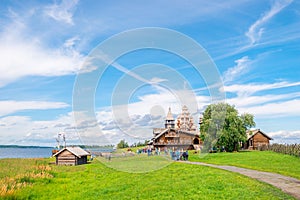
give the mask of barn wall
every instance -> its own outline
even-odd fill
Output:
[[[66,150],[60,153],[60,154],[56,156],[56,164],[59,165],[75,165],[76,163],[76,156],[74,155],[70,152]]]
[[[253,148],[256,149],[260,146],[270,145],[269,144],[269,139],[262,134],[261,133],[257,133],[257,134],[253,136]]]

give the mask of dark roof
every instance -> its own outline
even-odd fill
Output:
[[[85,156],[90,155],[88,152],[83,149],[79,147],[68,147],[64,148],[52,156],[56,156],[58,155],[64,151],[66,150],[70,152],[76,156],[80,158],[81,156]]]
[[[247,136],[247,140],[248,140],[258,133],[260,133],[270,140],[274,140],[273,139],[264,133],[259,129],[255,129],[257,130],[249,130],[246,132]]]

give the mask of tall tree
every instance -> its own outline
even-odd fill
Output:
[[[122,148],[126,148],[130,146],[128,144],[124,139],[122,140],[117,144],[117,148],[119,149]]]
[[[226,151],[230,152],[239,150],[241,142],[245,142],[247,138],[246,134],[246,130],[254,126],[255,126],[254,117],[253,115],[247,113],[240,115],[235,107],[230,105],[226,103],[219,103],[215,104],[212,104],[207,107],[203,115],[203,119],[200,128],[200,136],[204,143],[204,152],[213,147],[220,146],[220,147],[224,146]]]

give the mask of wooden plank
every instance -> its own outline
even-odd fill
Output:
[[[75,160],[75,158],[69,158],[66,157],[62,158],[58,158],[58,160]]]

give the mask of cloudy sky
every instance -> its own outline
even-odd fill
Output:
[[[98,62],[91,62],[91,56],[103,43],[121,32],[138,28],[151,27],[165,28],[176,31],[198,43],[205,51],[214,63],[223,87],[217,88],[225,93],[225,101],[233,105],[242,113],[246,112],[255,115],[256,126],[269,135],[278,143],[300,143],[300,2],[295,0],[227,1],[145,1],[93,1],[89,0],[43,1],[3,1],[0,6],[0,144],[8,144],[54,146],[57,133],[65,133],[68,143],[85,144],[91,142],[85,138],[92,127],[96,127],[88,136],[97,144],[117,143],[121,138],[132,142],[152,138],[152,127],[161,127],[169,106],[176,118],[186,100],[194,99],[198,106],[189,108],[197,124],[199,115],[212,100],[209,88],[213,88],[189,61],[173,53],[156,49],[145,49],[135,50],[122,55],[113,60],[105,53],[98,56],[97,61],[105,62],[108,66],[98,78],[91,94],[94,98],[92,102],[93,114],[85,115],[84,106],[80,110],[74,110],[74,103],[84,101],[85,95],[76,95],[78,80],[82,81],[78,76],[85,74],[96,74]],[[132,43],[126,40],[115,44],[115,50]],[[182,47],[175,39],[172,44]],[[138,36],[148,42],[145,35]],[[189,56],[194,52],[181,52]]]

